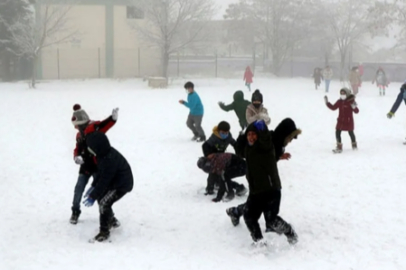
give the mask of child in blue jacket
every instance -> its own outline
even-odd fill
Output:
[[[204,113],[204,108],[200,98],[198,94],[194,90],[194,84],[191,82],[187,82],[184,86],[188,93],[187,101],[179,100],[179,103],[184,105],[191,110],[187,119],[187,127],[192,131],[194,135],[192,139],[194,141],[201,142],[205,142],[206,138],[204,131],[201,126],[202,120]]]

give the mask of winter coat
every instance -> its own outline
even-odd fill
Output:
[[[76,146],[73,152],[74,157],[79,156],[83,157],[84,164],[81,165],[79,171],[80,174],[93,174],[97,171],[97,167],[94,160],[93,156],[89,152],[87,148],[86,137],[89,134],[95,131],[106,133],[111,127],[115,125],[116,121],[112,119],[112,115],[106,119],[102,121],[91,121],[86,128],[82,131],[77,133],[76,138]]]
[[[247,166],[247,171],[246,175],[249,185],[250,195],[260,194],[282,189],[277,166],[277,160],[274,147],[272,140],[272,133],[267,129],[263,131],[258,131],[253,124],[249,124],[245,133],[239,136],[238,141],[246,140],[247,134],[250,131],[255,131],[258,135],[258,140],[251,146],[248,144],[243,144],[237,143],[237,152],[242,154],[246,160]]]
[[[321,79],[323,79],[323,76],[321,71],[320,68],[316,68],[315,70],[314,68],[314,72],[313,75],[314,81],[316,84],[320,84],[321,83]]]
[[[362,75],[363,77],[364,72],[364,68],[363,65],[359,65],[358,68],[358,72],[361,78]]]
[[[271,120],[268,114],[268,112],[266,108],[261,104],[259,108],[258,109],[252,104],[251,104],[247,107],[246,112],[246,119],[248,124],[250,124],[260,119],[264,120],[267,125],[271,124]]]
[[[198,94],[194,91],[193,92],[188,94],[187,100],[188,101],[183,103],[186,107],[190,109],[190,114],[196,116],[200,116],[204,114],[204,108],[200,98]]]
[[[247,107],[251,104],[248,100],[244,100],[244,93],[241,91],[236,91],[233,97],[234,101],[230,104],[228,105],[224,105],[224,103],[220,103],[219,105],[221,109],[227,112],[231,110],[234,110],[239,120],[240,125],[243,127],[247,126],[246,113]]]
[[[217,125],[213,128],[213,132],[209,139],[204,142],[202,146],[203,153],[205,157],[206,157],[211,154],[216,153],[224,153],[230,144],[234,147],[235,143],[235,139],[233,138],[231,133],[229,133],[229,135],[226,139],[222,139],[220,136]]]
[[[115,190],[124,193],[130,192],[133,188],[133,176],[131,168],[127,161],[117,150],[110,146],[109,140],[105,134],[100,132],[95,132],[87,135],[87,142],[88,146],[96,155],[98,171],[96,179],[95,178],[91,186],[95,189],[90,193],[89,197],[96,200],[101,198],[108,190]]]
[[[401,86],[400,91],[390,111],[391,112],[394,114],[396,112],[400,105],[403,99],[406,105],[406,83],[405,83]]]
[[[253,76],[254,76],[250,68],[248,66],[245,71],[243,80],[247,83],[245,84],[251,84],[253,81]]]
[[[359,110],[356,106],[354,110],[351,105],[355,103],[355,96],[351,94],[344,100],[341,99],[337,100],[335,104],[333,105],[329,102],[327,102],[327,107],[332,110],[336,110],[339,109],[339,115],[337,121],[336,130],[349,131],[353,131],[354,129],[354,125],[353,112],[358,114]]]
[[[350,72],[349,76],[349,80],[351,85],[355,85],[357,86],[361,85],[361,81],[360,74],[356,71],[354,70]]]
[[[375,79],[377,86],[385,86],[385,88],[388,84],[388,82],[385,72],[382,70],[378,70],[376,73]]]
[[[231,179],[237,177],[245,175],[246,168],[245,161],[234,154],[228,153],[215,153],[211,159],[204,157],[200,158],[198,162],[198,167],[202,169],[204,172],[209,173],[220,175],[227,174]]]
[[[325,80],[331,80],[333,77],[333,71],[330,67],[330,69],[324,69],[323,72],[323,76]]]

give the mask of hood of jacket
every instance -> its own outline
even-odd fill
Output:
[[[86,140],[89,152],[93,153],[98,157],[103,157],[107,155],[110,151],[111,150],[111,146],[107,137],[104,133],[98,132],[94,132],[87,135]]]
[[[240,90],[238,91],[236,91],[233,96],[234,101],[240,101],[244,100],[244,93]]]

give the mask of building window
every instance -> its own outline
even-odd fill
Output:
[[[144,12],[139,8],[132,6],[128,6],[126,7],[127,11],[127,19],[144,19]]]

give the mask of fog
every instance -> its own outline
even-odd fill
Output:
[[[337,79],[346,80],[350,68],[363,64],[365,68],[365,78],[372,78],[379,66],[384,68],[392,80],[403,81],[406,76],[403,63],[406,58],[404,43],[404,1],[394,1],[390,2],[362,0],[357,1],[345,0],[225,0],[219,1],[201,0],[44,0],[0,0],[0,80],[7,81],[31,79],[33,88],[36,80],[48,79],[97,78],[145,78],[156,76],[168,78],[189,76],[200,77],[241,77],[246,67],[250,66],[258,76],[307,77],[317,68],[331,66]]]

